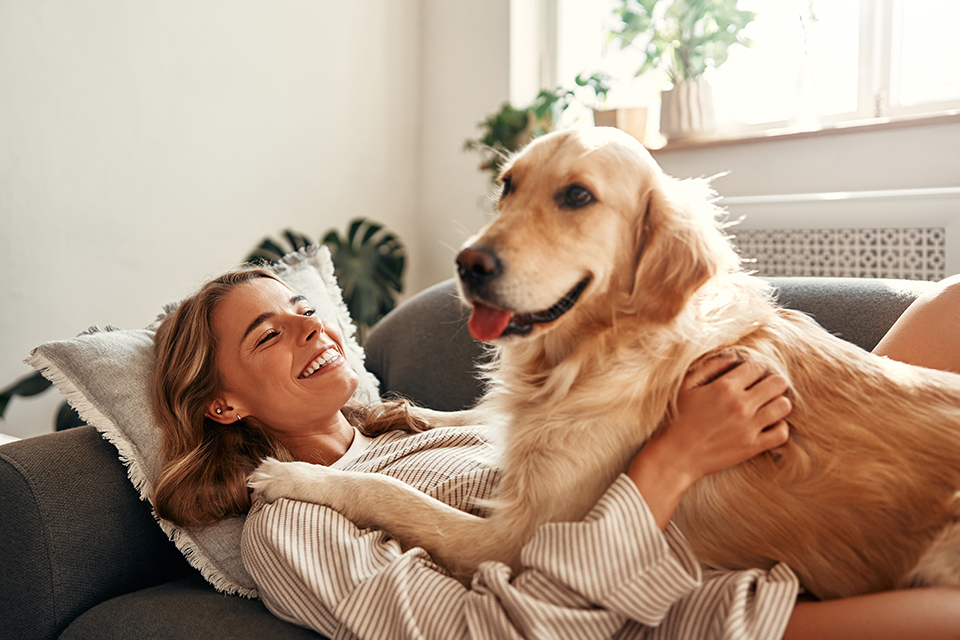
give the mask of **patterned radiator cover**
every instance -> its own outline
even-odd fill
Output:
[[[730,229],[734,244],[745,259],[744,266],[762,276],[821,276],[899,278],[919,280],[939,280],[945,278],[945,233],[942,227],[923,228],[779,229]]]

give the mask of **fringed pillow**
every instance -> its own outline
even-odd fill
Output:
[[[149,389],[154,357],[154,323],[147,329],[125,330],[110,326],[105,329],[94,327],[74,339],[47,343],[35,348],[26,361],[56,385],[85,421],[116,446],[132,482],[144,500],[152,493],[153,483],[162,464],[159,458],[161,434],[153,418]],[[347,360],[359,376],[360,382],[355,398],[366,403],[379,399],[378,382],[364,367],[364,353],[354,337],[355,330],[335,279],[329,250],[322,246],[314,246],[288,256],[270,268],[296,291],[306,297],[325,321],[335,324],[343,336]],[[239,549],[245,515],[202,528],[182,528],[158,518],[159,524],[188,560],[219,591],[257,598],[256,585],[243,566]],[[170,313],[177,305],[166,306],[166,313]]]

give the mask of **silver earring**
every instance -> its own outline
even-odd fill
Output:
[[[242,419],[240,415],[241,414],[237,414],[237,421],[241,421]]]
[[[218,415],[222,414],[222,409],[218,408],[217,407],[216,412]]]

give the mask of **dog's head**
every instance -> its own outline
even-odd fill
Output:
[[[704,181],[677,181],[665,175],[639,142],[615,128],[596,128],[553,133],[537,139],[506,164],[501,175],[502,187],[498,204],[499,216],[466,243],[456,259],[461,295],[473,308],[469,329],[476,339],[488,341],[537,335],[565,325],[574,328],[578,322],[612,323],[614,314],[627,314],[646,322],[667,323],[679,313],[691,295],[713,275],[737,264],[737,257],[717,227],[711,193]]]

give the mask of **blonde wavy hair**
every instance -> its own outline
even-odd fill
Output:
[[[213,326],[213,317],[220,304],[236,286],[262,278],[270,278],[288,286],[270,271],[258,268],[245,268],[227,273],[208,282],[195,294],[181,302],[176,311],[166,316],[158,328],[155,339],[156,358],[151,387],[152,405],[162,432],[162,465],[151,497],[157,515],[180,526],[203,526],[246,512],[250,506],[250,491],[246,484],[247,477],[266,456],[289,461],[294,458],[263,417],[248,416],[228,427],[212,420],[206,415],[209,404],[222,391],[222,381],[217,361],[218,338]],[[411,414],[408,401],[397,400],[369,405],[351,401],[342,410],[349,422],[367,435],[374,436],[389,430],[423,431],[427,425]]]

